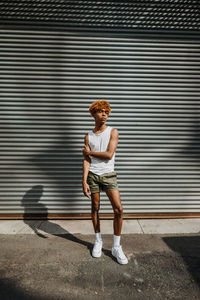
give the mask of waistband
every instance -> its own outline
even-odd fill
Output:
[[[115,171],[104,173],[100,175],[96,174],[91,171],[89,171],[88,175],[89,173],[95,176],[100,176],[98,177],[104,176],[110,174],[116,174],[116,171]]]

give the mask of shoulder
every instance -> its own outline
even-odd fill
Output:
[[[91,130],[87,132],[84,137],[85,139],[89,137],[93,132],[92,130]]]
[[[118,137],[119,133],[117,129],[115,128],[111,128],[111,133],[112,137]]]

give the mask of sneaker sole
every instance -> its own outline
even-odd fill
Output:
[[[128,262],[127,261],[123,262],[122,261],[120,262],[117,260],[119,264],[128,264]]]
[[[97,258],[101,257],[101,253],[100,255],[93,255],[93,254],[91,255],[95,258]]]

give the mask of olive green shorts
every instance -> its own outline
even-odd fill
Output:
[[[105,191],[109,190],[113,190],[118,189],[117,179],[117,175],[115,171],[109,173],[105,173],[101,175],[94,174],[93,172],[89,171],[87,179],[87,182],[90,188],[91,193],[97,193],[101,191],[99,190]]]

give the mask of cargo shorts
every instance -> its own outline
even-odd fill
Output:
[[[101,175],[94,174],[93,172],[89,171],[87,179],[87,182],[90,188],[91,193],[97,193],[101,191],[99,190],[105,191],[110,190],[114,190],[118,189],[117,179],[117,175],[115,171],[109,173],[105,173]]]

